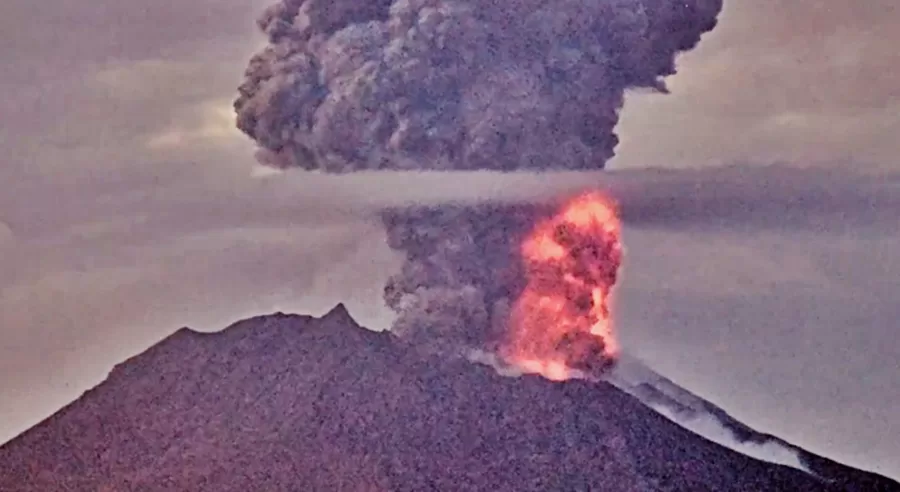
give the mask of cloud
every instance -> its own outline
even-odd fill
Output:
[[[792,164],[743,164],[688,170],[638,170],[616,185],[623,200],[628,200],[628,208],[623,207],[623,220],[636,228],[680,231],[695,230],[720,231],[776,231],[786,233],[814,233],[840,235],[861,231],[877,235],[892,233],[893,216],[900,207],[900,172],[882,173],[876,176],[857,172],[852,160],[830,168]]]
[[[7,164],[0,169],[0,180],[17,185],[17,196],[26,196],[30,187],[37,196],[79,194],[85,197],[134,191],[137,187],[161,185],[173,180],[185,180],[198,183],[230,173],[246,174],[253,157],[252,143],[236,136],[231,119],[221,104],[232,88],[216,81],[229,80],[232,70],[227,63],[151,61],[120,63],[92,75],[38,83],[37,89],[19,88],[11,91],[17,99],[0,99],[0,109],[14,125],[9,125],[9,133],[0,138],[7,152]],[[167,94],[167,103],[159,104],[160,93]],[[5,200],[0,196],[0,202],[13,200],[10,193]]]
[[[131,1],[98,0],[89,4],[70,2],[43,3],[26,0],[10,0],[4,3],[4,15],[0,21],[0,58],[11,61],[3,79],[16,84],[27,84],[38,79],[51,79],[114,62],[140,60],[156,57],[167,59],[214,54],[220,56],[238,50],[241,55],[251,53],[255,31],[252,20],[269,2],[265,0],[225,0],[190,2],[163,0],[148,5]],[[38,23],[42,29],[34,29]]]
[[[133,134],[147,151],[177,151],[181,157],[192,154],[226,151],[242,144],[249,150],[252,146],[236,127],[232,98],[225,95],[234,91],[232,76],[237,71],[232,63],[217,60],[187,61],[156,59],[146,59],[137,61],[112,64],[97,72],[85,89],[91,94],[111,100],[124,109],[135,108],[143,116],[138,120],[145,125]],[[130,120],[117,122],[132,129],[134,119],[132,110],[109,116]]]
[[[236,128],[233,110],[229,101],[208,101],[188,108],[186,111],[179,111],[173,122],[165,128],[149,136],[146,142],[146,147],[150,150],[178,150],[182,151],[199,146],[220,146],[227,145],[232,142],[245,143],[245,138]]]
[[[87,82],[92,86],[104,91],[113,100],[126,103],[145,102],[151,100],[159,102],[161,96],[166,96],[166,109],[179,109],[180,103],[200,100],[208,97],[212,89],[232,88],[223,80],[207,80],[211,86],[198,83],[205,78],[209,78],[210,72],[221,69],[222,63],[213,61],[197,60],[188,61],[159,58],[148,58],[137,60],[121,61],[100,67]]]
[[[0,248],[2,248],[8,244],[13,242],[15,238],[11,228],[6,224],[0,221]]]
[[[679,58],[679,73],[668,80],[672,95],[665,97],[635,94],[628,98],[619,129],[623,139],[613,166],[635,167],[650,165],[689,167],[717,164],[732,159],[784,160],[831,167],[851,157],[868,167],[898,170],[896,156],[900,150],[900,144],[893,136],[900,132],[900,73],[893,69],[900,61],[900,54],[893,48],[900,37],[893,27],[899,18],[894,1],[878,0],[862,3],[849,0],[833,0],[826,3],[794,2],[787,4],[773,0],[726,0],[719,24],[695,50]]]

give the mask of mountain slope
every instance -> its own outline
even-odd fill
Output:
[[[381,491],[458,490],[526,491],[535,490],[680,491],[801,491],[842,490],[789,467],[758,461],[725,448],[685,430],[609,384],[578,381],[555,383],[532,376],[506,379],[489,368],[460,360],[445,362],[416,353],[386,333],[376,333],[360,328],[340,305],[322,318],[279,314],[248,319],[212,335],[183,329],[141,354],[115,367],[106,381],[32,429],[0,448],[0,491],[109,490],[237,490]]]
[[[626,355],[608,379],[613,385],[637,398],[646,405],[689,430],[744,454],[765,461],[782,464],[799,469],[833,484],[842,490],[861,491],[900,490],[897,482],[874,473],[856,469],[812,453],[773,435],[755,430],[731,416],[725,410],[702,398],[654,371],[640,360]]]

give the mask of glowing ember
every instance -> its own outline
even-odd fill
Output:
[[[526,288],[515,303],[510,316],[509,339],[502,353],[507,362],[528,373],[538,373],[552,380],[562,380],[577,377],[582,373],[600,374],[612,366],[618,354],[618,347],[613,334],[608,300],[622,259],[619,222],[612,202],[600,194],[590,193],[582,195],[567,203],[559,214],[539,224],[522,245],[521,250],[528,280]]]

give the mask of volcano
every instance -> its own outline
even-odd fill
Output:
[[[339,305],[322,317],[276,314],[243,320],[217,333],[200,333],[184,328],[112,370],[107,380],[41,423],[0,447],[0,491],[193,491],[479,491],[883,491],[900,490],[900,483],[803,453],[800,468],[757,460],[707,439],[657,411],[662,407],[680,404],[680,415],[717,410],[641,365],[612,374],[610,382],[577,380],[554,382],[536,375],[504,377],[488,366],[461,359],[447,360],[409,348],[389,333],[365,330]],[[718,418],[749,439],[760,435],[719,413]]]

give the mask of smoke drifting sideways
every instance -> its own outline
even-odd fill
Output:
[[[269,8],[257,23],[268,38],[268,45],[251,59],[234,105],[239,128],[258,143],[260,162],[271,166],[337,173],[370,170],[602,170],[618,142],[614,130],[627,88],[647,88],[666,93],[662,78],[675,73],[675,56],[696,46],[702,34],[714,28],[723,0],[364,0],[283,0]]]
[[[390,246],[407,256],[400,273],[391,277],[385,289],[385,301],[398,315],[392,332],[421,350],[460,355],[475,352],[497,354],[505,364],[558,381],[584,375],[598,377],[613,366],[618,355],[610,318],[609,299],[622,258],[619,224],[613,204],[599,194],[584,194],[561,204],[513,204],[447,205],[435,207],[412,207],[390,210],[383,215]]]

